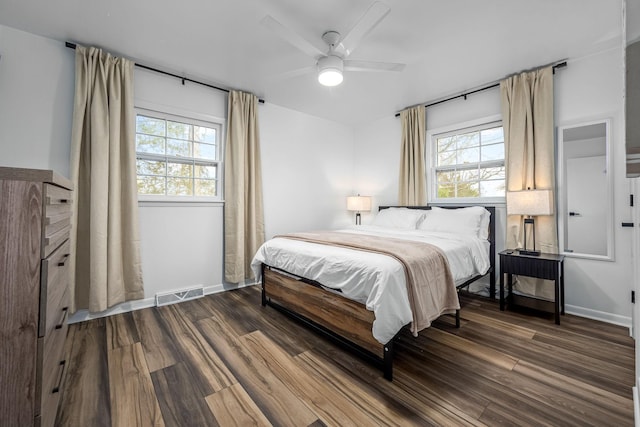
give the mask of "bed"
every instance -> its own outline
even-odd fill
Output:
[[[414,336],[443,314],[454,314],[459,327],[459,306],[457,292],[485,275],[489,276],[490,297],[495,295],[495,207],[431,206],[381,206],[373,224],[324,234],[310,233],[277,236],[264,244],[257,252],[252,262],[252,270],[262,285],[262,305],[273,307],[333,340],[340,345],[381,368],[386,379],[392,380],[394,345],[395,338],[402,328],[409,325]],[[441,257],[446,260],[444,270],[439,267]]]

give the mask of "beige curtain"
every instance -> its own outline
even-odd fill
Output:
[[[135,119],[133,105],[133,63],[125,59],[115,58],[99,49],[76,46],[76,77],[71,150],[71,173],[75,188],[75,199],[72,226],[72,247],[76,248],[71,260],[71,273],[72,310],[88,308],[92,312],[102,311],[118,303],[144,297],[139,249],[135,144]]]
[[[401,138],[401,157],[399,185],[399,205],[426,205],[425,145],[426,131],[426,124],[425,107],[421,105],[406,109],[401,112],[402,137]]]
[[[225,249],[225,280],[231,283],[237,283],[253,277],[250,264],[254,255],[265,239],[264,234],[263,204],[257,106],[259,99],[254,95],[237,91],[229,91],[227,133],[225,152],[225,207],[224,211]]]
[[[534,71],[522,73],[503,80],[500,84],[502,112],[506,151],[505,156],[507,177],[506,181],[507,191],[516,191],[529,189],[548,189],[555,193],[554,115],[553,106],[553,75],[552,66]],[[556,210],[554,206],[554,216],[536,216],[535,221],[535,233],[536,249],[549,253],[558,253]],[[520,277],[517,289],[527,294],[554,298],[554,288],[546,281]],[[523,217],[518,215],[508,215],[507,223],[506,248],[522,248],[523,238]]]

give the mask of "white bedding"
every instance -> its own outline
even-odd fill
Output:
[[[257,279],[261,280],[261,264],[263,263],[301,277],[313,280],[341,291],[343,296],[360,302],[375,314],[372,332],[375,339],[384,344],[394,337],[401,328],[413,320],[407,293],[404,269],[400,262],[390,256],[368,252],[283,238],[275,238],[266,242],[257,252],[252,262],[252,269]],[[401,230],[370,226],[359,226],[339,231],[372,235],[425,242],[439,247],[446,255],[456,286],[470,278],[487,272],[490,266],[489,257],[489,242],[474,236],[419,230]]]

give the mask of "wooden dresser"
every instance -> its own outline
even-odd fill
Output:
[[[32,425],[49,427],[54,424],[60,396],[60,386],[67,368],[64,353],[67,330],[70,235],[72,193],[70,181],[51,171],[0,167],[0,399],[0,426],[25,426]]]

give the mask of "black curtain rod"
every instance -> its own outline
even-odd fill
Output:
[[[175,74],[138,63],[134,61],[135,66],[144,69],[168,76],[174,77],[181,80],[183,85],[184,85],[186,81],[204,86],[221,91],[228,93],[230,92],[230,90],[206,83],[185,77]],[[65,42],[65,46],[75,50],[77,45],[74,43],[69,42]],[[258,99],[258,102],[263,104],[265,103],[264,99]]]
[[[497,83],[492,83],[480,88],[467,92],[436,101],[425,104],[425,108],[433,106],[453,100],[460,98],[464,98],[466,100],[468,96],[473,94],[500,86],[500,82],[495,82]],[[567,62],[565,61],[553,65],[552,69],[554,74],[557,69],[563,68],[567,66]],[[399,117],[401,113],[396,113],[394,117]]]

